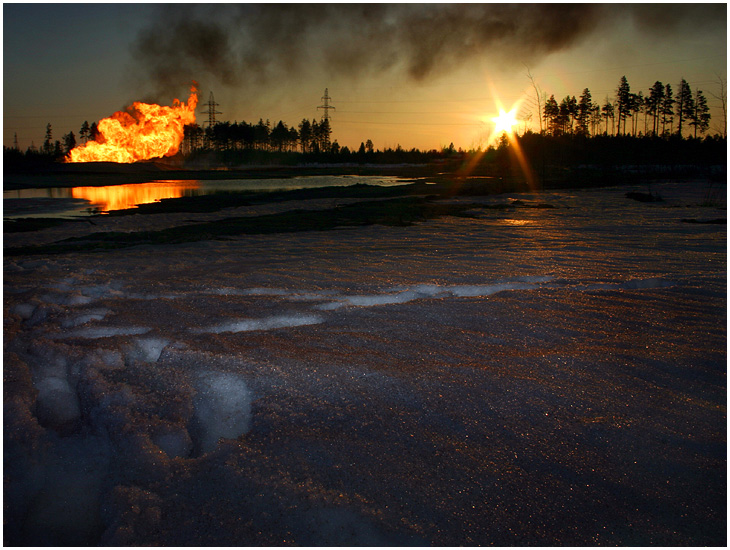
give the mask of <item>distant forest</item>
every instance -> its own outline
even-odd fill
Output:
[[[474,170],[491,175],[517,175],[514,164],[515,149],[521,150],[539,179],[548,179],[560,169],[591,166],[604,170],[610,167],[631,165],[694,166],[726,166],[726,93],[724,80],[720,80],[721,94],[712,96],[722,102],[722,133],[709,134],[710,116],[707,98],[701,90],[692,91],[689,84],[682,78],[675,95],[671,85],[657,81],[647,92],[633,93],[625,76],[620,79],[615,96],[595,103],[587,87],[579,97],[567,96],[558,102],[554,96],[542,92],[529,74],[535,93],[532,106],[539,114],[539,131],[528,130],[511,141],[503,134],[498,143],[486,148],[466,151],[450,145],[427,151],[397,147],[377,151],[371,139],[364,140],[354,151],[331,140],[332,129],[329,120],[303,120],[295,127],[280,121],[274,125],[261,119],[256,123],[221,121],[212,126],[188,125],[178,158],[184,166],[193,168],[238,167],[249,165],[290,165],[320,163],[390,164],[448,164],[451,168],[467,164]],[[32,146],[23,152],[16,147],[4,149],[5,170],[11,170],[58,162],[76,145],[99,137],[95,123],[84,122],[80,127],[78,143],[73,131],[54,141],[51,124],[47,125],[45,138],[40,148]]]

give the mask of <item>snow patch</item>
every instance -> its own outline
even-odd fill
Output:
[[[231,373],[211,372],[200,376],[196,385],[197,393],[193,401],[194,413],[190,432],[197,453],[204,454],[214,450],[221,438],[235,439],[244,434],[249,430],[251,418],[251,407],[253,395],[242,377]]]
[[[95,300],[80,293],[75,292],[68,294],[50,293],[42,295],[40,299],[44,302],[58,305],[69,306],[87,305]]]
[[[457,297],[482,297],[505,291],[516,290],[527,290],[535,288],[535,284],[525,283],[499,283],[501,284],[483,285],[467,285],[450,287],[449,292]]]
[[[23,319],[27,320],[31,318],[37,306],[35,304],[27,303],[16,304],[11,310],[11,313],[17,315]]]
[[[86,324],[92,321],[99,321],[104,319],[111,311],[107,309],[98,309],[96,310],[92,310],[84,314],[71,318],[63,320],[61,324],[62,328],[71,328]]]
[[[80,416],[80,406],[78,396],[75,390],[71,387],[67,378],[54,376],[43,379],[35,384],[38,394],[36,402],[36,415],[41,425],[52,428],[62,433],[70,433],[75,429]]]
[[[144,334],[148,332],[152,329],[143,327],[88,327],[54,335],[54,338],[79,338],[96,339],[117,336],[123,336]]]
[[[153,363],[157,362],[164,348],[169,344],[169,340],[161,338],[144,338],[134,340],[132,344],[126,347],[126,356],[129,362],[136,362]]]
[[[296,314],[292,315],[287,315],[275,316],[259,319],[247,319],[227,322],[206,329],[202,329],[198,332],[224,333],[225,332],[242,332],[268,330],[317,324],[322,323],[323,319],[319,316],[315,315]]]
[[[485,285],[459,285],[445,286],[424,284],[415,286],[405,290],[399,290],[403,287],[391,289],[397,291],[385,294],[342,296],[337,297],[336,301],[316,306],[321,310],[333,310],[348,306],[365,307],[396,304],[401,304],[420,299],[451,297],[482,297],[509,290],[528,290],[537,288],[539,284],[551,281],[553,277],[522,277],[516,282],[509,282]]]

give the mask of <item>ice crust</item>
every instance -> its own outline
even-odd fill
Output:
[[[61,333],[55,335],[55,337],[60,339],[65,338],[80,338],[93,339],[108,338],[116,336],[123,336],[136,335],[148,333],[151,329],[146,327],[135,327],[86,327]]]
[[[196,386],[197,392],[193,402],[194,406],[194,414],[191,430],[195,443],[195,448],[198,453],[207,453],[213,451],[221,438],[234,439],[246,433],[249,429],[251,418],[251,406],[253,395],[242,377],[229,373],[212,372],[201,375]]]
[[[169,344],[169,340],[162,338],[143,338],[134,340],[133,344],[127,346],[127,350],[126,357],[131,361],[141,361],[147,363],[153,363],[157,362],[164,348]]]
[[[502,216],[437,221],[414,228],[375,228],[295,235],[289,245],[270,236],[160,248],[152,247],[93,255],[60,255],[49,258],[13,258],[5,262],[5,545],[217,546],[338,545],[604,544],[715,545],[703,534],[721,486],[706,482],[725,464],[722,444],[725,371],[724,340],[725,270],[717,226],[645,222],[646,232],[627,227],[622,212],[606,222],[604,191],[595,191],[595,211],[533,212],[532,225],[506,227]],[[565,216],[546,229],[540,216]],[[660,509],[663,530],[652,530]]]
[[[201,332],[219,333],[234,332],[263,331],[282,328],[303,326],[317,324],[323,322],[322,317],[315,315],[293,315],[282,315],[259,319],[246,319],[227,322],[201,330]]]

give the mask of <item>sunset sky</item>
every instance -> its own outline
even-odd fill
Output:
[[[487,145],[499,107],[509,108],[522,100],[518,112],[533,119],[521,125],[538,129],[534,89],[526,75],[528,66],[539,88],[559,101],[568,94],[578,97],[586,86],[597,103],[614,96],[620,77],[626,75],[632,91],[647,91],[656,80],[671,84],[676,93],[681,78],[705,92],[712,109],[711,133],[720,131],[723,121],[718,97],[727,72],[726,4],[547,5],[507,4],[297,4],[293,5],[17,4],[3,4],[4,51],[4,145],[12,146],[15,132],[21,149],[42,143],[47,122],[52,124],[54,140],[71,131],[77,135],[82,122],[102,119],[136,100],[170,104],[175,97],[186,100],[191,79],[200,82],[201,100],[197,113],[200,124],[210,91],[214,91],[221,120],[256,122],[262,118],[296,127],[303,118],[319,119],[325,87],[332,99],[332,139],[353,148],[370,138],[377,149],[392,147],[439,148],[450,143],[466,149]]]

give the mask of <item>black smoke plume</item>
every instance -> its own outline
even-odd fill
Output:
[[[363,77],[386,71],[399,71],[418,82],[444,74],[480,57],[504,64],[534,64],[547,55],[576,45],[597,31],[631,20],[648,32],[661,30],[693,17],[725,21],[726,7],[721,5],[519,4],[318,4],[172,5],[160,5],[156,19],[139,36],[134,45],[135,68],[144,72],[158,95],[194,79],[213,80],[220,84],[252,89],[260,88],[273,81],[282,86],[295,85],[298,79],[315,74],[325,77]]]

